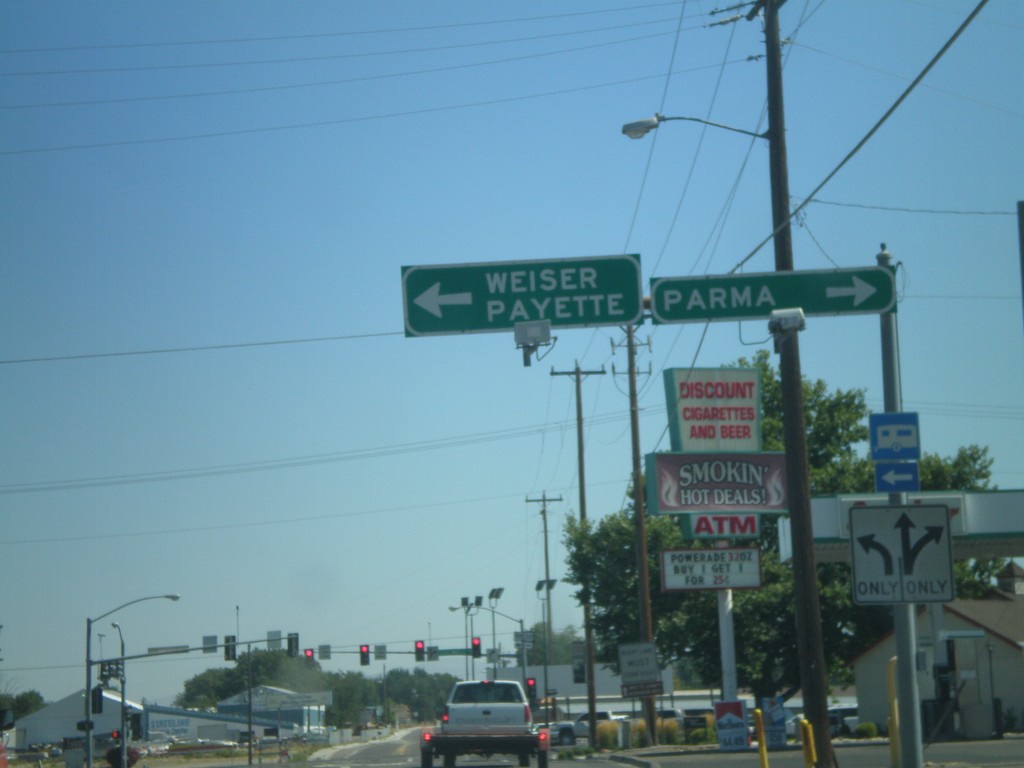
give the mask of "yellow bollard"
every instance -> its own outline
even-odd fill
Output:
[[[762,710],[759,708],[754,708],[755,732],[758,742],[758,749],[761,768],[769,768],[766,740],[765,736]]]
[[[806,768],[814,768],[817,761],[816,748],[815,749],[813,727],[810,722],[805,719],[801,719],[800,723],[803,745],[804,760]]]
[[[892,768],[898,768],[901,761],[900,755],[899,732],[900,727],[897,694],[896,674],[898,658],[894,656],[889,660],[887,668],[887,677],[890,711],[890,716],[888,720],[888,730],[890,761]]]

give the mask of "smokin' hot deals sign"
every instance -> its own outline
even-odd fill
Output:
[[[655,453],[646,456],[647,500],[653,514],[678,514],[692,512],[788,512],[788,500],[785,470],[785,457],[783,453]]]

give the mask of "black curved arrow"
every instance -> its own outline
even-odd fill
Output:
[[[864,549],[865,553],[869,553],[872,548],[878,551],[883,559],[884,575],[890,577],[893,573],[893,562],[891,554],[885,546],[875,540],[874,534],[869,534],[858,538],[858,541]]]

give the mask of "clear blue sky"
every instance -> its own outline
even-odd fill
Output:
[[[85,621],[135,597],[177,592],[181,601],[134,604],[99,624],[106,655],[113,654],[118,619],[130,653],[239,632],[244,641],[296,630],[303,646],[333,645],[329,670],[355,670],[359,642],[409,651],[417,638],[452,648],[463,641],[459,599],[505,587],[498,610],[531,624],[543,618],[534,583],[545,575],[540,495],[562,498],[549,506],[551,577],[563,576],[562,524],[578,511],[574,387],[551,370],[607,369],[583,383],[589,512],[594,518],[621,509],[629,481],[630,450],[623,335],[618,328],[561,331],[545,359],[525,368],[510,334],[405,338],[400,266],[640,253],[644,278],[727,273],[771,232],[766,142],[685,122],[668,123],[641,142],[622,137],[621,124],[663,112],[763,131],[766,97],[760,21],[711,26],[716,2],[444,2],[7,3],[0,26],[0,249],[0,537],[4,578],[0,687],[58,699],[82,687]],[[898,260],[904,407],[920,413],[924,449],[945,456],[971,443],[990,447],[998,487],[1024,489],[1024,352],[1016,205],[1024,193],[1024,4],[993,0],[900,108],[802,213],[793,229],[797,269],[871,266],[883,241]],[[824,179],[892,105],[975,6],[974,0],[790,0],[782,10],[790,187],[796,205]],[[717,367],[771,348],[764,322],[641,327],[641,423],[642,451],[668,450],[662,368]],[[810,318],[801,338],[803,372],[836,388],[864,388],[871,409],[882,411],[878,318]],[[195,654],[129,664],[129,695],[166,704],[193,675],[223,660]],[[582,624],[569,586],[557,584],[552,605],[555,627]],[[774,269],[770,245],[746,262],[746,272]],[[498,638],[508,649],[515,624],[498,617]],[[490,639],[490,619],[482,613],[475,628]],[[462,671],[459,660],[430,670]]]

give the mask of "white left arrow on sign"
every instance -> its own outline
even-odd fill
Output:
[[[858,306],[875,293],[877,289],[858,277],[853,275],[852,280],[852,286],[832,287],[826,287],[826,297],[833,298],[854,297],[853,306]]]
[[[914,475],[910,473],[899,473],[893,469],[885,473],[882,477],[883,480],[890,485],[894,485],[898,482],[907,482],[914,479]]]
[[[468,292],[446,294],[442,295],[440,291],[440,283],[436,282],[424,292],[414,299],[414,303],[438,318],[442,318],[442,305],[472,305],[472,294]]]

